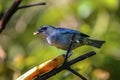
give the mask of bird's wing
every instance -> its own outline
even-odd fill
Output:
[[[89,37],[89,36],[85,34],[75,30],[64,28],[57,28],[57,31],[62,34],[74,34],[72,33],[77,34],[85,37]]]

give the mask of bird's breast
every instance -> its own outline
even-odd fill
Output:
[[[46,38],[46,39],[48,43],[49,44],[58,48],[65,50],[68,46],[69,44],[68,43],[69,41],[67,40],[69,39],[61,36],[55,35],[53,35]]]
[[[48,37],[47,36],[47,40],[48,44],[49,44],[56,47],[64,50],[68,50],[68,48],[69,48],[72,37],[71,35],[65,35],[67,34],[61,35],[62,34],[58,34],[56,35],[52,35]],[[83,42],[81,37],[77,36],[76,36],[74,40],[72,45],[72,49],[74,49],[82,45],[84,44],[81,42]]]

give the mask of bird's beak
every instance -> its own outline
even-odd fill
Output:
[[[45,32],[44,31],[40,29],[36,31],[32,34],[34,35],[38,35],[37,34]]]
[[[35,35],[39,34],[39,32],[37,31],[32,34]]]

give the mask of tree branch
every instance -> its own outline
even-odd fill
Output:
[[[72,49],[71,49],[74,42],[75,34],[73,34],[71,41],[70,39],[70,44],[65,57],[65,60],[64,65],[66,63],[69,56],[70,56],[71,52]]]
[[[54,75],[65,69],[66,70],[67,69],[68,71],[70,66],[80,61],[92,56],[96,54],[94,51],[90,51],[92,52],[87,53],[76,58],[72,60],[67,62],[59,67],[47,73],[40,76],[35,79],[36,80],[45,80]],[[83,80],[87,80],[85,79],[87,78],[83,79]],[[82,78],[84,77],[82,76],[81,74]],[[75,74],[74,71],[73,73]],[[80,75],[80,74],[79,73],[79,75]],[[81,78],[81,77],[80,76],[80,78]],[[68,66],[69,66],[69,67],[68,67]]]
[[[31,7],[36,6],[43,5],[47,4],[44,2],[39,2],[41,3],[31,4],[18,7],[18,9],[28,8]]]
[[[68,67],[67,70],[71,71],[71,72],[79,77],[83,80],[88,80],[86,78],[74,70],[72,68]]]
[[[13,4],[12,5],[4,15],[0,21],[0,33],[4,30],[6,25],[11,18],[17,10],[30,7],[35,6],[41,5],[45,5],[45,2],[38,3],[36,4],[26,5],[19,7],[20,3],[24,0],[15,0]]]
[[[2,19],[0,21],[0,33],[1,33],[10,19],[15,12],[16,12],[19,5],[22,1],[23,0],[15,0],[11,7],[9,9],[4,15]]]

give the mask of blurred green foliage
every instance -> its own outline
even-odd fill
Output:
[[[103,40],[107,41],[106,42],[101,49],[97,49],[89,46],[84,46],[77,48],[79,49],[74,50],[74,53],[71,58],[73,58],[77,57],[77,56],[93,50],[97,52],[95,56],[75,64],[72,67],[82,74],[88,78],[88,80],[120,80],[120,43],[120,4],[119,0],[45,0],[47,4],[44,6],[40,6],[29,8],[22,9],[16,12],[7,25],[5,30],[0,34],[0,80],[15,80],[18,76],[22,74],[31,68],[37,65],[55,57],[66,52],[51,46],[50,46],[39,36],[33,36],[33,33],[39,26],[44,25],[52,25],[58,27],[62,27],[74,29],[78,30],[91,36],[91,38]],[[80,80],[78,77],[74,75],[67,71],[63,71],[50,78],[49,80]],[[15,0],[0,0],[0,19],[3,15],[9,8],[14,1]],[[33,3],[37,3],[44,0],[24,0],[23,1],[20,6]]]

